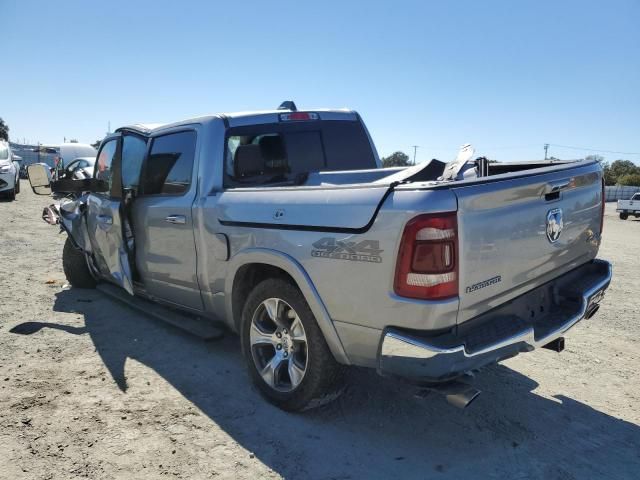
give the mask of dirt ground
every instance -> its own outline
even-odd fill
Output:
[[[408,387],[364,370],[351,371],[348,391],[334,404],[303,414],[286,414],[265,403],[250,385],[234,335],[208,343],[139,314],[93,291],[65,289],[60,257],[65,237],[39,219],[50,198],[34,196],[25,181],[17,202],[0,201],[0,478],[68,479],[73,478],[200,478],[383,479],[394,478],[625,479],[640,478],[640,312],[636,293],[640,291],[639,220],[620,221],[608,204],[601,257],[614,261],[614,279],[598,315],[580,324],[568,335],[566,350],[561,354],[541,349],[479,372],[475,385],[484,392],[467,411],[456,410],[435,394],[419,400]]]

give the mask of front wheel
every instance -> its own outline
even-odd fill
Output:
[[[15,188],[14,187],[15,194],[19,194],[20,192],[20,178],[16,179]]]
[[[72,287],[79,288],[95,288],[97,283],[90,271],[83,252],[75,248],[70,238],[67,236],[63,250],[63,268],[65,275]]]
[[[619,215],[620,219],[623,220],[627,220],[628,216],[628,213],[626,212],[621,212]]]
[[[279,278],[272,278],[259,283],[250,294],[243,309],[241,330],[243,352],[253,381],[265,398],[278,407],[288,411],[299,411],[319,406],[337,398],[341,390],[343,375],[343,367],[337,363],[329,349],[314,316],[300,291],[291,283]]]

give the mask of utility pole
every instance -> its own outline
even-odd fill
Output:
[[[544,145],[545,156],[544,159],[547,160],[548,156],[548,154],[547,156],[549,144],[547,143],[545,144]]]
[[[413,161],[413,165],[417,164],[416,163],[416,158],[417,148],[419,148],[419,146],[417,145],[413,145],[414,152]]]

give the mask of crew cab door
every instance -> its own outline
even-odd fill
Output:
[[[137,270],[147,294],[160,300],[199,311],[204,309],[197,277],[197,259],[193,227],[192,208],[196,195],[197,187],[196,175],[197,167],[196,163],[197,131],[195,125],[192,129],[183,127],[151,137],[148,154],[144,163],[139,189],[132,206]]]
[[[125,224],[122,207],[123,193],[121,177],[121,163],[122,141],[121,135],[117,134],[103,143],[98,154],[94,172],[95,178],[107,181],[110,189],[106,192],[93,192],[88,195],[87,200],[86,218],[88,234],[96,264],[101,273],[114,283],[122,287],[129,293],[133,294],[132,278],[127,248],[124,239]]]

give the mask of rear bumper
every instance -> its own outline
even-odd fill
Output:
[[[378,356],[378,373],[404,377],[427,382],[446,381],[467,372],[543,346],[562,336],[578,322],[593,315],[597,309],[611,280],[612,272],[610,263],[602,260],[594,260],[490,312],[459,326],[457,332],[431,337],[424,336],[419,332],[405,331],[390,327],[383,333]],[[522,311],[526,303],[526,308],[545,297],[551,305],[544,314],[532,319],[513,313]]]

